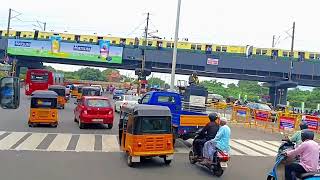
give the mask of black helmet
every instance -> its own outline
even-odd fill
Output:
[[[193,73],[193,75],[197,75],[197,71],[193,71],[192,75]]]
[[[216,113],[210,113],[209,116],[210,122],[214,122],[217,118],[218,120],[218,114]]]
[[[300,126],[300,130],[307,129],[308,127],[307,123],[304,121],[302,121],[299,126]]]
[[[308,139],[311,140],[315,139],[314,138],[314,132],[310,130],[306,129],[305,129],[301,131],[301,140],[304,141]]]

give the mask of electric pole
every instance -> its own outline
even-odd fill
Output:
[[[44,28],[43,26],[43,31],[46,31],[46,22],[44,22],[43,24]]]
[[[147,19],[145,29],[144,36],[145,42],[143,51],[142,64],[142,72],[144,72],[145,66],[145,52],[148,42],[148,36],[149,20],[149,15],[150,15],[148,11],[147,15]]]
[[[291,39],[292,40],[291,43],[290,59],[290,61],[289,78],[288,76],[289,80],[292,80],[293,62],[294,56],[294,45],[295,29],[295,22],[293,22],[292,32]]]
[[[7,39],[9,39],[10,26],[11,20],[11,13],[12,9],[10,7],[9,9],[9,13],[8,20],[7,33],[7,37],[6,35]]]
[[[275,35],[273,35],[272,46],[273,49],[275,46]]]

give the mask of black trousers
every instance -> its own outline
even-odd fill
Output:
[[[195,154],[195,155],[202,156],[202,150],[204,145],[207,140],[205,139],[196,139],[196,141],[195,139],[193,143],[194,147],[193,146]]]
[[[291,163],[285,166],[285,180],[295,180],[297,179],[296,176],[302,174],[302,173],[306,173],[306,171],[299,163],[295,162],[294,162],[292,163]]]

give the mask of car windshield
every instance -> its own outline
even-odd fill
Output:
[[[137,96],[135,96],[125,95],[124,98],[125,101],[138,101],[139,97]]]
[[[111,106],[108,100],[104,99],[88,99],[87,101],[87,105],[90,107],[95,107],[104,108],[111,107]]]

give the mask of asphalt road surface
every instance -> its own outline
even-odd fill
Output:
[[[0,158],[2,161],[0,168],[1,179],[8,180],[15,180],[19,179],[30,180],[72,179],[85,180],[90,179],[94,180],[105,179],[119,180],[128,179],[132,180],[151,179],[157,180],[168,179],[186,180],[203,179],[211,179],[214,177],[206,169],[195,165],[191,165],[188,160],[188,154],[192,141],[177,141],[175,148],[176,152],[174,162],[169,166],[165,166],[161,160],[153,159],[142,163],[134,168],[127,167],[124,154],[119,150],[117,134],[118,130],[117,126],[119,117],[115,112],[114,127],[110,130],[101,125],[93,125],[85,129],[80,129],[73,120],[74,99],[70,101],[64,110],[59,110],[59,126],[55,128],[45,126],[32,128],[28,127],[27,122],[29,114],[30,99],[24,95],[22,90],[20,108],[16,110],[6,110],[0,109]],[[237,179],[250,180],[265,179],[267,172],[273,165],[274,159],[279,143],[280,135],[268,133],[264,131],[234,126],[236,127],[231,127],[232,131],[231,150],[231,160],[225,174],[219,179],[233,180]]]

